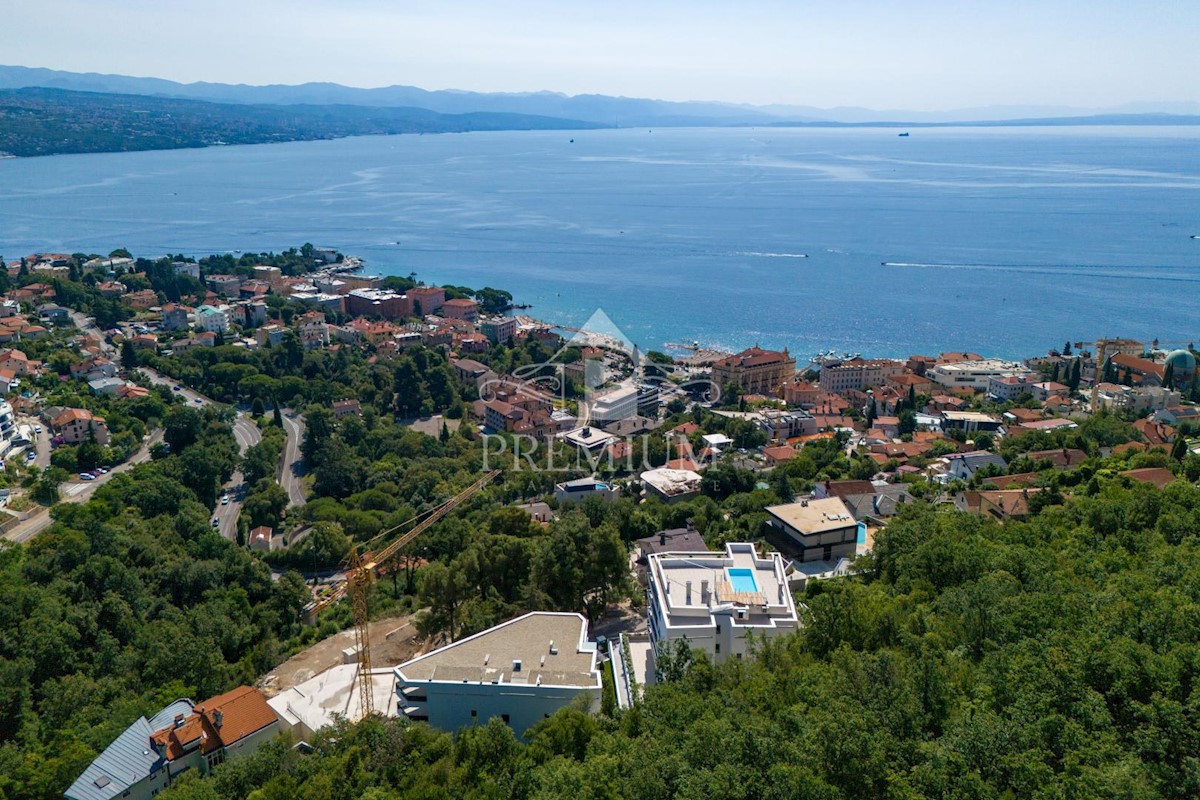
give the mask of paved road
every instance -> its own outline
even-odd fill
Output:
[[[288,507],[302,506],[306,500],[301,480],[303,476],[303,460],[300,448],[304,434],[304,421],[303,416],[289,409],[284,409],[281,414],[284,428],[287,438],[278,480],[288,493],[289,498]]]
[[[61,503],[81,503],[89,500],[96,490],[114,476],[148,460],[150,447],[162,440],[162,431],[156,431],[128,461],[111,469],[108,474],[100,475],[93,481],[83,481],[73,480],[65,482],[60,488]],[[48,510],[42,510],[4,533],[3,538],[17,543],[26,542],[51,525],[53,521]]]
[[[31,463],[25,458],[23,453],[20,457],[21,463],[36,465],[43,470],[50,466],[51,442],[51,435],[49,431],[43,429],[42,433],[35,433],[33,443],[37,456]],[[32,430],[42,426],[40,420],[31,417],[21,416],[16,419],[18,426],[27,425]]]
[[[237,521],[247,489],[241,472],[236,470],[223,487],[222,499],[228,497],[228,503],[218,502],[213,517],[217,522],[216,528],[224,538],[236,541],[237,531]],[[140,367],[141,370],[153,384],[171,387],[180,386],[174,393],[180,396],[192,407],[202,407],[215,403],[211,399],[180,384],[148,367]],[[240,454],[244,455],[247,449],[261,441],[261,433],[256,424],[243,412],[238,411],[233,424],[233,432],[238,444]]]

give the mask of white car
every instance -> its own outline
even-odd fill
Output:
[[[221,498],[221,504],[224,505],[228,505],[230,501],[230,499],[228,495],[226,495]]]

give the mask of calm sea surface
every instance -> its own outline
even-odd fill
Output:
[[[895,356],[960,348],[1013,357],[1039,353],[1062,342],[1114,335],[1171,340],[1200,339],[1200,202],[1200,128],[1077,128],[1073,129],[917,129],[904,139],[894,130],[659,129],[380,137],[194,150],[0,160],[0,253],[10,259],[37,250],[106,252],[124,246],[139,255],[277,250],[308,241],[364,257],[371,272],[416,275],[428,282],[507,288],[540,318],[579,326],[599,307],[643,350],[671,341],[740,348],[758,342],[808,356],[829,349]]]

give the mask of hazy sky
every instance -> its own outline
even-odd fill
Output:
[[[588,2],[521,0],[425,0],[46,0],[0,0],[0,63],[163,77],[176,80],[263,83],[336,82],[356,86],[409,85],[489,91],[547,90],[664,98],[932,110],[999,104],[1040,104],[1096,107],[1139,101],[1200,101],[1200,51],[1195,3],[1184,0],[949,2],[776,1],[592,0]]]

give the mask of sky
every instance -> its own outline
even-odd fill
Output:
[[[1012,0],[1001,2],[743,0],[726,2],[703,0],[490,0],[135,0],[0,0],[0,63],[198,81],[257,84],[326,81],[365,87],[405,84],[430,89],[596,93],[664,99],[931,111],[998,105],[1036,105],[1099,108],[1138,102],[1200,102],[1200,53],[1194,4],[1183,0],[1106,1]]]

